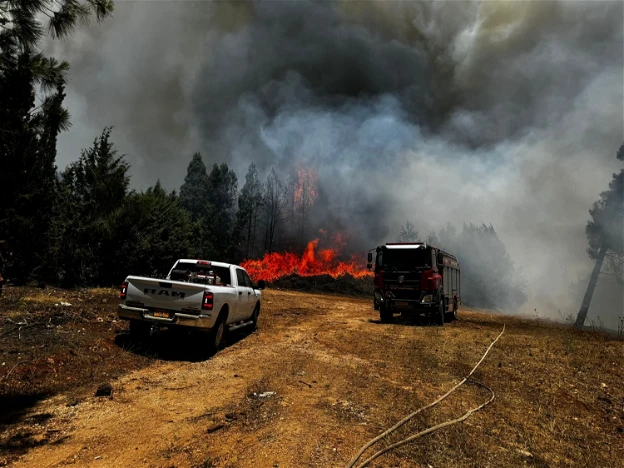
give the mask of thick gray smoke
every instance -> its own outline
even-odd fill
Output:
[[[49,43],[48,52],[69,60],[73,68],[67,98],[75,126],[60,139],[59,166],[74,160],[105,125],[115,125],[114,139],[132,164],[134,186],[146,187],[159,178],[170,188],[179,188],[192,152],[200,150],[208,164],[225,161],[242,177],[251,161],[263,172],[274,166],[284,174],[299,163],[316,169],[328,219],[338,219],[360,237],[366,248],[395,238],[399,225],[410,218],[421,231],[466,222],[493,223],[528,281],[530,298],[526,308],[544,308],[544,316],[568,306],[568,286],[592,267],[585,253],[587,210],[619,168],[614,156],[623,138],[623,4],[619,2],[388,2],[117,2],[115,17],[100,26],[93,26],[65,43]],[[620,315],[622,302],[610,306]]]

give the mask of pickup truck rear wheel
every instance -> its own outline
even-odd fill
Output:
[[[143,321],[132,319],[129,325],[130,335],[132,339],[139,340],[143,340],[149,337],[149,335],[151,328],[151,324]]]
[[[222,346],[224,340],[225,332],[225,318],[219,317],[218,321],[208,334],[208,353],[211,355],[217,353]]]

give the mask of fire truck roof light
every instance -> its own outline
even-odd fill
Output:
[[[389,246],[425,246],[426,248],[426,242],[395,242],[393,243],[387,243],[384,245]]]
[[[403,249],[426,248],[426,244],[420,243],[386,243],[385,246],[390,249]]]

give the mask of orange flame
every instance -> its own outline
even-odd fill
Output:
[[[272,281],[293,274],[304,276],[329,275],[335,278],[348,274],[356,278],[372,276],[371,272],[366,269],[363,259],[356,255],[352,255],[350,261],[338,261],[338,252],[333,249],[321,249],[317,251],[319,238],[309,242],[304,253],[300,256],[290,252],[266,254],[262,259],[242,261],[241,265],[255,281],[262,279]]]

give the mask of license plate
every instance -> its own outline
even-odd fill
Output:
[[[408,306],[409,304],[408,302],[404,302],[398,301],[400,302],[395,302],[395,305],[398,306]]]
[[[171,313],[170,312],[162,311],[154,311],[153,316],[156,317],[165,318],[169,318],[171,317]]]

